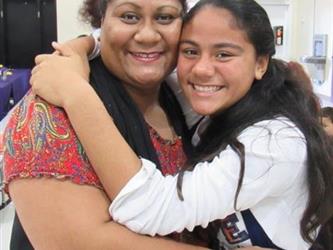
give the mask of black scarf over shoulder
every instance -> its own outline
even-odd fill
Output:
[[[156,163],[158,167],[161,167],[156,153],[152,144],[146,123],[142,114],[124,87],[120,80],[110,73],[103,63],[101,57],[98,57],[90,63],[91,70],[90,81],[91,84],[103,102],[109,113],[112,117],[118,129],[137,155],[150,160]],[[187,138],[189,139],[184,117],[180,107],[170,88],[163,82],[160,92],[160,104],[165,111],[168,117],[170,122],[178,135],[182,136],[184,143],[185,152],[188,152]]]
[[[138,155],[154,162],[160,169],[160,164],[156,153],[152,144],[147,126],[141,113],[125,89],[119,79],[112,75],[104,65],[100,57],[99,57],[90,62],[91,73],[90,78],[90,83],[100,97],[109,113],[112,117],[117,127],[123,136],[132,148]],[[191,146],[190,147],[189,133],[187,129],[184,117],[179,104],[168,85],[163,82],[160,92],[160,104],[165,111],[174,129],[178,135],[182,136],[185,153],[189,154]],[[10,245],[10,250],[28,250],[33,249],[28,239],[16,214],[15,215]]]

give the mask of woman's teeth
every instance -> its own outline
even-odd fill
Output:
[[[144,61],[148,62],[158,60],[160,58],[161,54],[162,53],[154,52],[152,53],[132,53],[132,54],[137,60]]]

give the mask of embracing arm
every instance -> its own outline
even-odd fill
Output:
[[[135,249],[154,250],[158,249],[163,250],[203,250],[207,248],[197,246],[184,244],[167,239],[140,235],[133,232],[121,225],[111,221],[107,209],[109,201],[104,192],[92,186],[80,185],[75,184],[69,181],[61,181],[54,179],[32,179],[26,180],[20,179],[11,183],[9,189],[23,227],[35,249],[58,250],[69,249],[76,250],[89,250],[93,249],[108,250],[126,250]],[[244,250],[259,250],[263,248],[254,247],[244,248]]]
[[[130,178],[140,170],[141,166],[141,161],[128,145],[119,132],[105,108],[103,104],[93,89],[86,81],[84,66],[85,62],[80,56],[76,54],[66,45],[63,50],[58,44],[53,43],[54,48],[59,50],[64,57],[55,55],[41,55],[36,58],[37,66],[33,69],[30,81],[33,91],[50,102],[54,104],[65,108],[68,116],[92,164],[96,166],[95,170],[99,177],[111,201],[117,195],[122,187],[128,182]],[[111,171],[104,167],[110,164],[116,167]],[[110,139],[103,143],[105,135]],[[51,83],[63,83],[64,85],[54,85]]]
[[[177,176],[171,176],[163,177],[159,171],[148,161],[141,161],[126,143],[117,129],[102,103],[93,90],[79,75],[68,70],[67,74],[72,84],[58,86],[59,82],[55,81],[55,85],[45,84],[52,89],[48,91],[44,84],[46,80],[40,79],[32,83],[37,93],[41,95],[57,105],[64,107],[87,153],[109,196],[112,200],[117,197],[110,209],[114,219],[135,231],[153,235],[157,233],[164,235],[174,231],[182,231],[185,227],[191,230],[196,224],[205,226],[211,221],[224,218],[235,211],[233,207],[236,189],[238,184],[240,160],[238,156],[230,147],[215,158],[211,164],[206,162],[198,164],[193,172],[185,172],[183,187],[184,202],[180,201],[177,195],[176,188]],[[306,150],[303,137],[297,131],[293,124],[287,126],[284,121],[277,121],[277,124],[269,122],[246,132],[244,141],[240,140],[245,146],[247,158],[247,170],[243,182],[248,184],[243,186],[237,204],[240,210],[253,206],[270,195],[278,195],[290,186],[293,181],[302,170]],[[275,137],[274,132],[281,130],[282,137]],[[44,75],[49,75],[48,69],[40,68]],[[262,131],[268,131],[274,135],[263,136]],[[290,164],[297,167],[297,171],[290,171]],[[272,132],[268,125],[278,126]],[[275,176],[289,176],[282,180]],[[254,144],[259,145],[253,150]],[[64,65],[58,62],[54,65]],[[53,95],[54,91],[60,95]]]
[[[167,249],[201,249],[197,247],[185,245],[168,240],[137,235],[124,227],[111,221],[107,210],[110,202],[102,188],[73,131],[63,110],[49,105],[45,102],[28,94],[15,110],[6,129],[5,136],[4,168],[6,188],[9,192],[14,203],[23,226],[31,242],[36,249],[154,249],[158,248]]]
[[[94,53],[95,49],[98,53],[96,46],[95,45],[95,39],[92,34],[88,36],[83,36],[75,38],[64,43],[65,44],[71,48],[82,57],[86,57],[86,58]]]
[[[132,175],[136,174],[111,204],[110,210],[115,220],[137,232],[153,235],[157,234],[165,235],[175,231],[179,232],[186,228],[191,230],[197,225],[207,226],[209,222],[224,218],[235,211],[233,206],[238,179],[240,162],[237,154],[229,147],[210,163],[205,162],[198,164],[193,172],[186,172],[183,183],[184,202],[180,201],[177,194],[177,176],[171,176],[163,177],[153,164],[146,161],[140,161],[123,140],[103,106],[94,95],[86,93],[85,103],[70,98],[64,105],[75,128],[80,137],[97,172],[108,191],[108,195],[113,198]],[[237,204],[238,209],[242,210],[250,208],[269,196],[278,196],[289,188],[303,170],[306,149],[303,138],[292,125],[285,125],[284,121],[269,122],[248,131],[243,142],[246,148],[246,156],[247,168],[252,170],[246,172],[242,189]],[[275,127],[269,132],[264,129],[269,124]],[[80,108],[84,110],[84,114],[80,114],[76,111]],[[268,135],[264,136],[262,131],[266,131]],[[289,170],[294,165],[294,171]],[[258,138],[254,142],[252,138]],[[140,168],[142,162],[144,167]]]
[[[42,179],[19,179],[12,182],[9,186],[9,190],[21,222],[31,242],[35,249],[106,249],[110,250],[133,249],[167,249],[177,249],[181,250],[200,249],[204,248],[178,243],[170,240],[139,235],[116,223],[111,221],[107,209],[110,202],[103,191],[91,186],[74,184],[70,181],[61,181],[54,179],[44,178]]]

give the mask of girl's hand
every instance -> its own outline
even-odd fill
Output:
[[[95,46],[95,41],[92,35],[88,36],[85,36],[77,38],[64,42],[64,44],[68,46],[75,52],[81,56],[81,57],[86,59],[93,51]]]
[[[40,55],[35,58],[36,65],[32,71],[32,76],[30,80],[33,92],[54,105],[64,107],[65,103],[73,98],[77,98],[83,88],[91,88],[88,82],[89,76],[89,69],[87,60],[83,58],[72,50],[69,46],[56,43],[52,43],[52,45],[58,52],[51,55]]]

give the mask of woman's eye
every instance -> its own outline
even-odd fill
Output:
[[[156,16],[156,19],[159,23],[164,24],[168,24],[170,23],[175,19],[173,15],[163,14],[165,15],[160,15]]]
[[[138,22],[140,18],[139,17],[139,16],[133,13],[125,13],[127,14],[123,14],[121,17],[121,18],[125,23],[134,24]]]

